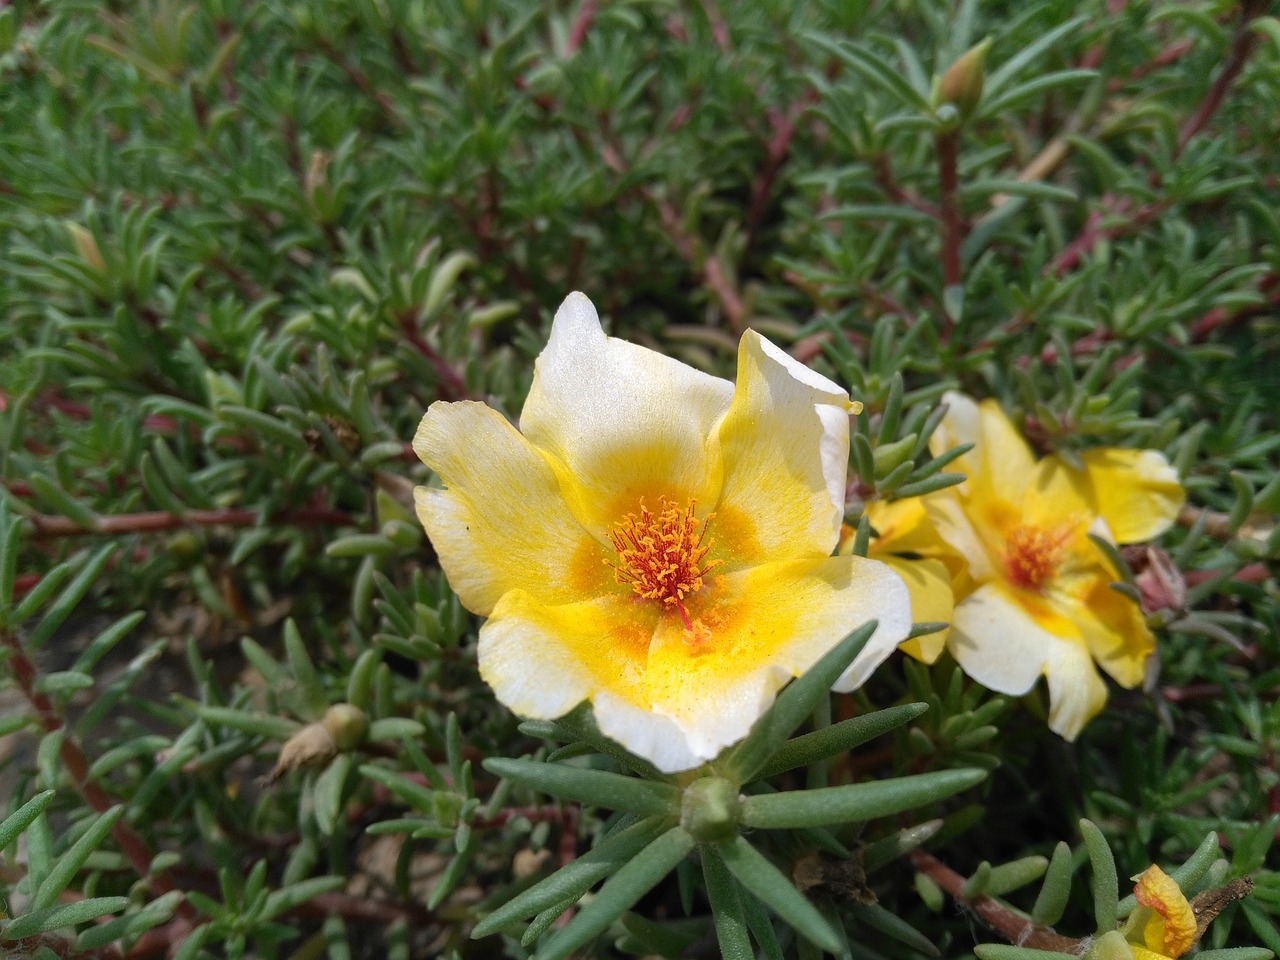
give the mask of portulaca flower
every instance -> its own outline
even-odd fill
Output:
[[[1125,688],[1139,685],[1155,642],[1137,603],[1110,587],[1120,574],[1090,534],[1117,544],[1134,543],[1156,536],[1171,524],[1185,498],[1175,471],[1159,451],[1099,447],[1080,454],[1082,470],[1055,455],[1036,459],[1027,443],[994,401],[976,402],[955,392],[943,397],[949,408],[930,445],[935,454],[969,442],[974,448],[954,462],[954,469],[968,477],[964,483],[927,495],[909,510],[871,512],[872,525],[884,527],[887,548],[934,560],[950,572],[956,605],[945,644],[965,672],[987,687],[1006,694],[1023,695],[1044,675],[1050,688],[1050,728],[1071,741],[1107,701],[1107,689],[1094,663]]]
[[[494,410],[476,402],[437,402],[425,413],[413,447],[444,485],[416,490],[417,511],[452,586],[467,609],[488,618],[479,635],[479,670],[501,701],[525,718],[556,719],[588,699],[602,732],[667,773],[696,767],[745,736],[788,679],[802,673],[859,624],[877,618],[880,626],[835,689],[852,690],[907,636],[911,620],[907,589],[884,564],[857,557],[833,557],[843,514],[852,405],[845,390],[797,362],[753,331],[742,336],[736,386],[637,345],[605,336],[590,300],[575,292],[559,308],[516,429]]]

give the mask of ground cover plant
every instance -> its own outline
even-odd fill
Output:
[[[508,0],[98,3],[52,0],[0,5],[0,948],[18,956],[85,957],[929,957],[1261,960],[1280,950],[1277,573],[1280,556],[1280,21],[1269,3],[576,2],[533,5]],[[484,462],[486,435],[450,434],[454,461],[417,432],[432,403],[481,402],[537,440],[526,398],[553,365],[553,316],[577,290],[639,367],[759,401],[760,449],[791,444],[832,524],[787,562],[896,573],[912,591],[913,626],[887,601],[792,663],[739,730],[699,741],[707,717],[686,723],[687,751],[620,731],[596,690],[543,717],[493,677],[490,642],[514,603],[476,588],[472,559],[500,580],[543,500],[476,540],[444,540],[430,510],[465,488],[450,466]],[[601,594],[639,596],[633,617],[678,622],[708,650],[737,607],[698,606],[700,592],[751,552],[722,509],[654,498],[604,521],[617,551],[590,569]],[[658,581],[646,530],[689,559],[678,590]],[[531,477],[511,470],[475,494],[524,498]],[[808,391],[801,412],[772,420],[775,397]],[[1043,477],[1081,499],[1036,498]],[[794,496],[742,500],[795,512]],[[815,404],[842,408],[817,430]]]

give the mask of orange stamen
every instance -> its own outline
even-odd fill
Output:
[[[1055,527],[1047,528],[1026,524],[1022,524],[1014,528],[1005,539],[1004,562],[1008,579],[1016,586],[1031,590],[1039,590],[1056,575],[1061,564],[1063,551],[1072,534],[1071,528]]]
[[[637,513],[629,513],[608,532],[617,553],[617,561],[604,560],[605,564],[613,568],[618,583],[629,584],[639,597],[660,601],[665,607],[674,607],[687,630],[693,631],[693,623],[684,605],[685,598],[701,589],[708,571],[720,564],[719,560],[705,562],[705,557],[714,541],[705,537],[713,513],[700,522],[695,515],[695,500],[682,510],[663,496],[656,513],[649,510],[642,499]]]

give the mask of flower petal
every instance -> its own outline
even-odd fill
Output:
[[[950,572],[941,561],[930,559],[911,560],[893,556],[882,556],[878,558],[900,576],[910,593],[912,622],[949,622],[953,617],[954,603]],[[925,663],[933,663],[945,648],[949,627],[935,632],[903,641],[899,646],[903,652]]]
[[[1117,543],[1132,543],[1151,539],[1165,530],[1176,518],[1179,510],[1185,501],[1185,493],[1174,468],[1161,453],[1153,450],[1134,450],[1115,448],[1100,448],[1083,452],[1082,459],[1099,504],[1101,516],[1106,520]]]
[[[1072,607],[1072,618],[1080,629],[1092,656],[1105,671],[1123,687],[1134,688],[1143,682],[1148,657],[1155,651],[1155,639],[1147,625],[1141,609],[1132,599],[1111,588],[1106,578],[1099,576],[1081,602]]]
[[[1088,720],[1101,710],[1107,698],[1106,687],[1095,668],[1088,650],[1075,625],[1047,605],[999,583],[985,584],[956,607],[948,647],[967,674],[994,691],[1018,696],[1029,691],[1040,674],[1047,676],[1050,695],[1050,727],[1066,739],[1073,741]]]
[[[503,704],[524,717],[553,720],[604,690],[635,704],[644,703],[646,662],[658,608],[617,594],[564,605],[546,605],[524,590],[513,590],[502,597],[479,633],[479,665],[481,674]]]
[[[556,313],[548,344],[537,361],[534,379],[519,421],[523,435],[551,457],[567,501],[584,526],[603,536],[606,529],[647,495],[652,503],[665,494],[681,504],[692,498],[709,505],[719,493],[720,476],[713,438],[714,427],[729,406],[733,391],[732,384],[640,346],[605,336],[592,303],[581,293],[571,293]]]
[[[1196,942],[1197,920],[1193,908],[1175,880],[1153,863],[1139,877],[1135,889],[1135,897],[1138,903],[1156,912],[1144,927],[1144,939],[1147,947],[1169,958],[1178,958]]]
[[[749,564],[800,556],[829,555],[836,543],[844,510],[849,444],[849,396],[841,387],[799,363],[752,330],[742,337],[739,351],[737,385],[729,411],[718,431],[725,474],[717,510],[718,538],[728,538],[731,554]]]
[[[707,599],[688,608],[696,627],[708,631],[704,638],[694,640],[678,618],[667,616],[660,621],[650,650],[647,680],[648,698],[655,713],[671,719],[681,731],[692,754],[702,760],[712,759],[724,748],[744,737],[787,680],[804,672],[853,629],[871,619],[879,619],[879,627],[857,659],[835,685],[835,690],[853,690],[906,637],[910,624],[907,591],[900,579],[882,564],[853,556],[770,563],[718,578]],[[614,728],[612,735],[633,750],[652,735],[651,725],[635,722],[635,730]]]
[[[1019,505],[1035,469],[1035,459],[1030,448],[995,400],[987,400],[979,404],[963,394],[948,391],[942,399],[949,407],[942,421],[930,439],[930,448],[935,456],[961,444],[974,443],[974,449],[957,459],[950,469],[966,474],[968,479],[959,486],[959,493],[977,504],[989,503],[993,499],[1003,504]]]
[[[515,588],[525,589],[547,602],[564,602],[598,593],[597,585],[610,579],[595,549],[596,541],[577,523],[562,499],[558,482],[546,459],[499,414],[483,404],[466,401],[433,403],[420,424],[412,446],[420,458],[441,477],[446,489],[419,487],[415,490],[417,514],[432,542],[451,585],[467,608],[486,616],[504,593]]]

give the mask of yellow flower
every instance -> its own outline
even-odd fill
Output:
[[[893,548],[949,563],[956,605],[946,644],[967,674],[995,691],[1016,695],[1026,693],[1042,674],[1047,677],[1051,701],[1050,727],[1071,740],[1106,702],[1106,688],[1094,662],[1125,688],[1138,685],[1155,642],[1136,603],[1109,587],[1119,575],[1089,533],[1121,544],[1144,540],[1159,534],[1172,522],[1185,497],[1174,470],[1158,451],[1099,448],[1082,453],[1083,470],[1054,455],[1039,460],[993,400],[979,404],[960,394],[948,393],[948,412],[930,444],[936,454],[966,442],[975,446],[954,464],[967,477],[965,483],[922,497],[923,511],[899,536]],[[885,518],[873,513],[873,526]]]
[[[886,566],[866,559],[833,556],[843,514],[851,404],[844,390],[795,361],[753,331],[742,336],[735,386],[637,345],[605,336],[590,300],[575,292],[559,308],[516,429],[483,403],[434,403],[425,415],[413,443],[418,454],[439,476],[444,488],[418,487],[416,507],[454,590],[467,608],[488,618],[479,635],[479,669],[500,700],[525,717],[554,719],[589,699],[602,732],[668,773],[695,767],[743,737],[788,679],[803,672],[856,626],[875,618],[880,627],[835,689],[853,689],[908,633],[910,617],[905,586]]]
[[[1154,864],[1136,879],[1135,896],[1139,905],[1129,922],[1129,936],[1135,960],[1176,960],[1194,944],[1197,938],[1197,918],[1191,905],[1175,881]]]

